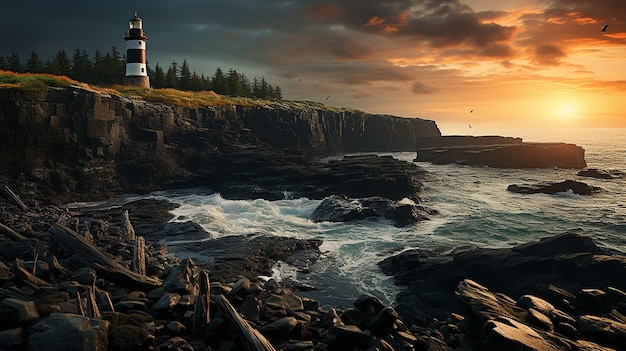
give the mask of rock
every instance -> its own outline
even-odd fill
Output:
[[[419,147],[417,160],[439,164],[446,164],[453,163],[478,166],[485,166],[497,168],[557,168],[580,169],[587,166],[584,157],[585,149],[576,145],[564,143],[533,143],[523,142],[519,139],[514,142],[488,145],[473,144],[471,142],[465,145],[463,139],[454,145],[427,147]]]
[[[494,249],[466,249],[446,255],[431,254],[422,251],[408,250],[379,264],[385,274],[393,274],[395,283],[405,287],[397,296],[395,309],[405,321],[411,321],[420,316],[427,316],[445,319],[449,313],[459,306],[452,294],[459,281],[468,278],[495,291],[501,292],[509,296],[533,295],[542,298],[555,295],[547,286],[554,285],[568,291],[579,291],[588,286],[611,286],[622,290],[626,288],[626,281],[620,278],[626,274],[626,258],[602,250],[588,237],[570,233],[566,233],[510,248]],[[564,295],[560,295],[559,309],[567,308],[564,300],[569,298]]]
[[[174,293],[166,293],[151,307],[158,312],[167,312],[172,310],[178,303],[181,299],[181,295]]]
[[[534,308],[530,308],[528,311],[528,321],[532,324],[544,330],[551,331],[555,328],[550,318],[540,311]]]
[[[626,344],[626,324],[607,318],[589,315],[584,315],[577,319],[577,328],[579,333],[585,337],[604,345],[613,346],[622,346]]]
[[[273,294],[266,298],[263,303],[265,308],[277,310],[282,310],[291,311],[295,312],[304,311],[304,308],[302,300],[300,297],[292,293],[281,295]]]
[[[239,307],[238,312],[247,320],[255,322],[259,320],[260,314],[260,308],[258,299],[253,295],[247,295],[242,301]]]
[[[532,308],[547,316],[551,315],[555,309],[553,305],[543,299],[530,295],[523,295],[518,299],[517,304],[518,306],[528,310]]]
[[[186,327],[181,323],[177,321],[170,321],[166,326],[166,330],[172,335],[181,335],[186,329]]]
[[[587,177],[601,179],[611,179],[624,177],[624,172],[617,170],[602,170],[594,168],[590,168],[588,169],[582,170],[577,173],[577,175],[583,177]]]
[[[480,349],[484,351],[499,351],[503,350],[512,351],[529,351],[533,350],[552,351],[558,351],[562,349],[549,340],[544,338],[531,328],[510,318],[500,317],[488,322],[484,327],[482,333],[482,344]]]
[[[350,350],[356,348],[360,348],[364,349],[368,347],[372,340],[372,337],[361,331],[358,327],[349,325],[347,326],[334,326],[329,329],[323,337],[322,342],[328,345],[328,350],[331,351],[335,350],[337,351]]]
[[[562,193],[570,191],[575,194],[582,195],[591,195],[600,191],[602,189],[584,183],[571,180],[567,180],[559,183],[546,183],[530,185],[519,185],[513,184],[508,186],[507,190],[512,192],[526,194],[532,194],[539,193],[552,194]]]
[[[265,325],[259,328],[259,331],[265,336],[272,342],[276,343],[288,340],[292,331],[296,327],[298,323],[296,319],[292,317],[285,317],[273,322]]]
[[[402,203],[381,197],[377,197],[357,199],[350,199],[344,196],[339,196],[333,195],[323,200],[313,211],[311,219],[315,222],[347,222],[357,220],[362,220],[368,218],[386,218],[394,221],[396,226],[404,226],[416,223],[420,221],[429,219],[429,216],[437,213],[437,211],[423,206],[419,206],[413,203]]]
[[[586,313],[597,314],[601,314],[608,313],[612,309],[612,305],[611,305],[606,293],[599,289],[581,289],[576,296],[575,302],[578,309]]]
[[[122,325],[120,326],[112,327],[109,336],[110,347],[115,350],[124,351],[133,351],[148,350],[152,349],[155,337],[142,327],[131,325]]]
[[[0,301],[0,326],[16,327],[21,326],[39,319],[39,314],[33,301],[25,301],[12,298],[6,298]]]
[[[187,294],[198,295],[196,280],[197,278],[197,269],[193,260],[189,258],[185,258],[178,266],[169,270],[167,277],[164,281],[162,286],[151,291],[148,296],[151,297],[159,297],[166,293],[177,293],[181,295]]]
[[[178,336],[174,336],[176,337],[171,338],[159,345],[159,351],[194,351],[194,347],[187,342],[184,338]]]
[[[8,329],[0,331],[0,349],[5,350],[9,350],[18,349],[22,344],[22,338],[21,336],[22,332],[22,328],[15,328],[11,329]]]
[[[374,316],[367,322],[367,327],[372,333],[374,336],[381,337],[387,334],[393,330],[395,323],[395,321],[399,318],[397,313],[391,306],[387,306],[382,309]]]
[[[27,349],[32,350],[65,351],[107,351],[108,343],[109,322],[71,314],[54,313],[49,316],[41,320],[31,327],[29,336],[27,342]]]
[[[83,285],[92,285],[95,281],[97,279],[97,275],[95,270],[93,268],[89,267],[84,267],[77,270],[71,275],[70,279],[75,281]]]

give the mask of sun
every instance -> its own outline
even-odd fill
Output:
[[[557,117],[563,119],[570,119],[575,118],[578,111],[577,107],[575,104],[571,103],[561,103],[555,107],[554,114]]]

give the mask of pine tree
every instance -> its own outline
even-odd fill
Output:
[[[22,64],[21,64],[19,55],[16,52],[12,52],[7,61],[8,70],[15,72],[22,72]]]
[[[25,69],[26,72],[35,73],[41,73],[45,72],[45,67],[43,61],[41,61],[37,53],[33,50],[31,53],[30,57],[27,59]]]
[[[64,50],[59,50],[55,56],[52,60],[51,65],[51,73],[56,75],[60,75],[69,77],[71,74],[71,66],[70,61],[67,55]]]
[[[179,84],[178,86],[180,90],[191,90],[191,85],[192,75],[188,64],[186,60],[183,60],[182,67],[181,65],[180,71]]]
[[[165,74],[163,70],[159,64],[157,63],[154,70],[153,77],[150,78],[153,87],[156,88],[164,88],[165,86],[166,79]]]
[[[178,84],[178,64],[174,61],[173,60],[165,76],[165,83],[164,87],[167,88],[177,88]]]
[[[90,59],[89,56],[85,50],[81,51],[78,49],[76,49],[73,55],[72,60],[72,78],[82,82],[92,82],[93,73],[94,69],[93,64]]]
[[[227,95],[228,93],[228,88],[226,78],[223,72],[220,67],[218,67],[215,72],[213,77],[211,81],[212,90],[216,93],[218,94]]]

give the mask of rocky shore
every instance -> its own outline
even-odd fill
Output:
[[[622,278],[626,272],[626,257],[601,249],[587,237],[569,233],[508,249],[468,249],[450,254],[408,251],[380,263],[382,270],[392,275],[402,289],[393,307],[370,295],[355,296],[354,305],[322,309],[317,301],[297,295],[300,287],[266,278],[277,261],[289,262],[303,272],[319,257],[319,241],[253,235],[231,238],[226,242],[212,241],[199,256],[204,259],[178,258],[158,241],[168,235],[184,241],[189,235],[195,238],[203,231],[189,222],[169,222],[173,204],[159,200],[140,200],[113,206],[62,208],[24,200],[24,208],[1,198],[0,203],[0,298],[0,349],[13,350],[377,350],[625,350],[626,338],[626,288]],[[145,246],[137,251],[138,243],[145,241]]]

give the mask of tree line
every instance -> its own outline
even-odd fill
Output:
[[[14,52],[6,56],[0,54],[0,70],[7,70],[20,73],[46,73],[66,76],[85,83],[97,85],[103,85],[124,84],[126,59],[119,51],[115,45],[110,51],[104,54],[97,49],[93,58],[84,50],[76,49],[70,58],[64,50],[60,50],[52,57],[43,61],[34,50],[23,64],[19,55]],[[225,73],[219,66],[213,75],[208,77],[191,70],[187,61],[183,60],[182,64],[173,61],[165,71],[157,62],[154,69],[148,68],[148,75],[153,88],[171,88],[188,91],[213,91],[218,94],[234,96],[266,99],[273,98],[282,99],[282,91],[278,85],[274,86],[268,83],[263,76],[253,78],[251,82],[245,75],[231,68]]]

